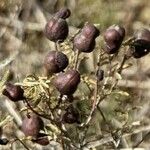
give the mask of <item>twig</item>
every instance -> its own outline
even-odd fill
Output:
[[[31,150],[18,138],[17,139],[27,150]]]
[[[58,51],[57,44],[57,42],[54,43],[55,47],[55,51]]]
[[[111,127],[107,120],[106,119],[106,118],[103,112],[100,107],[99,105],[97,108],[99,111],[105,123],[108,127],[110,131],[112,137],[114,140],[113,135],[113,133],[111,131]],[[124,137],[121,137],[120,139],[123,146],[124,147],[128,147],[128,145]],[[116,146],[116,143],[113,142],[115,147],[118,147],[119,145]]]
[[[59,40],[55,42],[55,50],[58,51],[60,50],[60,45],[59,47],[60,42],[59,44],[60,41]]]
[[[143,138],[141,139],[143,140],[141,140],[134,145],[133,148],[135,148],[139,146],[150,134],[150,130],[147,134],[145,134]]]
[[[114,58],[115,55],[108,55],[109,65],[109,75],[111,75],[112,68],[111,63]]]
[[[27,105],[30,109],[32,111],[39,116],[51,121],[52,122],[54,122],[54,120],[49,116],[44,115],[46,114],[41,114],[34,109],[32,107],[29,103],[27,99],[25,97],[24,101],[25,101]]]
[[[21,141],[17,136],[15,136],[16,140],[15,138],[12,143],[11,142],[11,146],[14,142],[18,141],[23,145],[25,149],[30,150],[26,145],[27,144],[23,143],[22,139]]]
[[[80,146],[81,144],[81,148],[84,147],[85,143],[84,143],[86,138],[89,127],[89,125],[85,126],[85,127],[83,131],[84,131],[84,134],[82,138],[80,144],[81,142]]]
[[[125,41],[124,41],[122,45],[125,46],[129,45],[133,42],[134,38],[135,37],[130,37],[130,38]]]
[[[89,142],[84,146],[88,148],[93,148],[99,146],[100,146],[109,142],[112,142],[113,140],[113,138],[109,136],[106,137],[100,140],[96,140],[91,142]],[[126,137],[130,136],[134,134],[140,133],[141,132],[150,130],[150,126],[146,126],[142,127],[133,131],[134,132],[127,134],[125,134],[121,137]]]
[[[62,137],[61,140],[62,150],[65,150],[65,146],[64,139]]]
[[[126,55],[124,55],[124,56],[121,63],[119,68],[118,69],[118,73],[121,74],[123,69],[123,67],[125,63],[128,59]]]
[[[75,60],[74,69],[77,69],[78,61],[80,52],[78,51],[80,50],[76,50],[76,55]]]
[[[20,126],[22,123],[21,117],[20,116],[15,110],[9,100],[5,100],[5,106],[7,110],[10,114],[11,115],[11,117],[12,115],[15,120],[18,126]]]
[[[101,109],[99,105],[97,108],[99,111],[103,119],[108,126],[109,126],[104,114]]]
[[[99,86],[98,81],[99,83],[98,78],[96,78],[96,81],[94,93],[94,100],[92,106],[92,108],[88,117],[86,121],[84,122],[86,123],[81,124],[82,127],[88,124],[90,121],[95,111],[95,110],[97,107],[99,103],[103,98],[101,100],[101,97],[98,101],[97,99],[98,89],[98,84]],[[97,68],[96,66],[95,77],[97,73],[98,68],[99,70],[100,65],[100,61],[101,55],[99,55],[98,59]]]

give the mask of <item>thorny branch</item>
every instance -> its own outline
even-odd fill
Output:
[[[113,141],[113,138],[109,136],[108,136],[104,138],[101,138],[103,139],[93,141],[86,143],[85,147],[90,148],[94,148],[105,144]],[[128,137],[134,134],[141,133],[139,132],[149,131],[150,130],[150,126],[143,126],[145,127],[140,127],[140,128],[135,130],[131,133],[124,134],[123,137]]]

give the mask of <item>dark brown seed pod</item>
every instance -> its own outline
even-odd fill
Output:
[[[106,31],[104,34],[105,45],[104,49],[108,54],[112,54],[116,53],[119,49],[123,40],[125,36],[125,29],[123,27],[116,25],[112,25],[114,26],[110,26]]]
[[[79,50],[81,52],[86,52],[88,53],[94,50],[95,46],[95,39],[100,33],[98,29],[93,25],[88,23],[87,22],[79,34],[76,35],[73,42],[75,48]]]
[[[132,54],[133,57],[137,59],[143,57],[148,54],[150,50],[144,48],[146,47],[142,46],[134,45],[135,46],[130,46],[130,50]]]
[[[75,48],[79,50],[80,52],[84,52],[89,53],[93,51],[95,47],[95,40],[92,40],[85,37],[84,35],[81,34],[77,35],[74,39],[74,44]]]
[[[142,44],[148,49],[150,49],[150,31],[148,29],[144,28],[139,30],[134,34],[135,42],[136,43],[141,44],[142,46]]]
[[[71,13],[70,9],[66,8],[63,8],[61,9],[53,16],[64,19],[68,18],[71,14]]]
[[[41,145],[44,146],[48,145],[49,143],[48,137],[41,137],[37,139],[33,142],[37,142],[36,143]]]
[[[98,81],[102,81],[104,77],[104,71],[102,69],[98,69],[97,72],[96,76],[97,76]]]
[[[133,52],[133,57],[136,58],[140,58],[148,54],[150,50],[150,31],[148,29],[142,28],[144,29],[141,29],[136,32],[135,31],[134,38],[135,39],[133,43],[132,43],[130,48],[133,49],[134,49]]]
[[[6,86],[2,93],[3,93],[3,95],[7,96],[9,99],[15,102],[21,100],[25,99],[24,98],[24,91],[19,85],[15,85],[10,83],[6,83]]]
[[[39,133],[39,131],[43,129],[44,127],[44,123],[42,119],[38,116],[34,114],[29,114],[31,115],[27,115],[23,120],[21,129],[23,133],[27,136],[37,137]]]
[[[55,79],[54,81],[54,85],[61,94],[65,95],[69,95],[73,94],[76,90],[78,85],[80,82],[80,75],[78,71],[76,70],[75,70],[69,69],[71,70],[68,70],[64,73],[60,73]]]
[[[73,106],[69,106],[66,111],[62,118],[62,122],[70,124],[75,123],[81,123],[79,120],[79,113]]]
[[[0,141],[0,145],[7,145],[9,142],[9,140],[5,138],[1,138]]]
[[[45,28],[44,32],[46,37],[50,40],[54,42],[61,41],[63,41],[67,38],[69,30],[68,25],[66,21],[67,20],[61,19],[63,18],[52,17],[48,22],[45,27]]]
[[[92,24],[88,23],[86,23],[83,28],[81,32],[82,32],[82,34],[86,36],[88,38],[93,39],[94,37],[94,39],[98,36],[100,35],[100,31]]]
[[[55,51],[50,51],[46,56],[44,60],[44,66],[46,70],[48,75],[52,74],[53,73],[57,73],[63,71],[68,65],[69,60],[68,59],[66,55],[61,52]]]
[[[36,139],[32,139],[32,142],[34,142],[43,146],[45,146],[49,144],[49,140],[47,136],[45,134],[41,133],[39,133],[37,138]]]

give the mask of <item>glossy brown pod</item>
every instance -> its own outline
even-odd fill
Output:
[[[48,22],[45,27],[45,28],[44,32],[46,37],[50,40],[54,42],[61,41],[63,41],[67,38],[69,30],[68,25],[66,21],[67,20],[65,20],[61,18],[56,17],[52,17]]]
[[[62,121],[65,123],[71,124],[74,123],[80,123],[79,118],[79,113],[73,106],[69,106],[66,111],[62,118]]]
[[[71,14],[71,13],[70,9],[66,8],[63,8],[61,9],[53,16],[64,19],[68,18]]]
[[[39,131],[43,129],[44,128],[44,124],[41,118],[38,116],[34,114],[29,114],[31,115],[27,115],[23,120],[21,129],[23,133],[27,136],[37,137],[39,133]]]
[[[88,23],[86,23],[81,32],[82,32],[82,34],[86,36],[86,37],[91,39],[95,38],[100,35],[100,31],[92,24]]]
[[[46,56],[44,60],[44,66],[46,70],[48,75],[53,73],[57,73],[63,71],[68,65],[69,60],[68,59],[66,55],[61,52],[55,51],[50,51]]]
[[[32,139],[32,142],[34,142],[43,146],[47,146],[49,144],[49,140],[47,136],[43,133],[39,133],[36,139]]]
[[[125,36],[125,29],[123,27],[116,25],[112,25],[114,26],[110,26],[106,31],[104,34],[104,40],[105,42],[104,49],[108,54],[112,54],[116,53],[119,49],[123,40]]]
[[[134,49],[133,52],[133,57],[136,58],[140,58],[148,54],[150,50],[150,31],[148,29],[142,28],[144,29],[141,29],[136,32],[135,31],[134,38],[135,39],[131,46],[132,49]]]
[[[93,51],[95,47],[95,40],[92,39],[92,40],[88,38],[82,34],[77,35],[74,39],[74,44],[75,48],[79,50],[80,52],[84,52],[89,53]]]
[[[104,78],[104,71],[102,69],[98,69],[97,72],[96,76],[97,76],[98,81],[102,81]]]
[[[7,145],[9,142],[10,141],[6,138],[0,138],[0,145]]]
[[[48,137],[41,137],[37,139],[35,139],[37,140],[33,142],[37,142],[35,143],[39,144],[43,146],[45,146],[49,144],[49,142]]]
[[[82,29],[80,33],[75,36],[73,43],[75,48],[79,50],[80,52],[84,52],[88,53],[93,51],[95,47],[95,41],[96,37],[100,34],[99,30],[93,25],[89,23],[86,23],[84,27]]]
[[[69,95],[73,94],[76,90],[78,85],[80,82],[80,75],[78,71],[76,70],[75,70],[69,69],[71,70],[68,70],[64,73],[60,73],[55,79],[54,81],[54,85],[61,94],[65,95]]]
[[[11,84],[13,83],[6,83],[5,89],[3,90],[2,94],[6,96],[11,100],[15,102],[18,101],[25,99],[24,98],[24,90],[20,87],[22,86]]]

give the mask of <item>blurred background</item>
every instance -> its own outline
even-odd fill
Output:
[[[93,0],[95,1],[89,0],[29,0],[0,0],[0,55],[0,59],[1,63],[5,63],[3,62],[10,57],[15,57],[13,63],[8,63],[10,68],[15,72],[18,78],[21,78],[27,74],[39,72],[41,71],[42,59],[45,53],[53,47],[51,47],[53,43],[49,42],[44,36],[43,31],[46,21],[50,19],[52,14],[53,14],[62,7],[67,7],[71,9],[72,14],[68,21],[71,28],[73,27],[78,28],[82,27],[85,22],[90,22],[98,25],[101,33],[108,27],[113,24],[120,24],[125,27],[127,32],[127,36],[132,35],[135,29],[139,29],[141,27],[149,27],[149,23],[150,17],[149,18],[150,5],[149,0]],[[20,57],[13,56],[15,55]]]
[[[67,21],[70,27],[70,36],[75,32],[77,28],[81,28],[85,22],[89,22],[97,24],[102,34],[110,25],[115,24],[119,24],[125,27],[126,31],[126,40],[133,34],[136,29],[143,27],[150,28],[150,0],[0,0],[0,80],[6,71],[6,70],[10,70],[11,76],[13,82],[22,81],[28,74],[44,75],[43,62],[44,57],[48,51],[54,49],[54,43],[47,40],[43,33],[43,30],[46,23],[56,11],[63,7],[68,7],[71,11],[71,15]],[[130,59],[133,66],[123,72],[123,80],[119,84],[120,87],[129,91],[130,97],[130,106],[134,107],[138,107],[138,109],[135,109],[132,115],[134,121],[140,121],[142,125],[150,126],[150,101],[149,102],[150,94],[150,67],[149,62],[150,56],[148,55],[138,60]],[[150,149],[150,141],[148,137],[140,146],[146,149]],[[145,132],[146,131],[142,132],[133,138],[132,140],[140,140]],[[7,114],[2,102],[1,106],[0,117],[1,118],[3,114]],[[6,126],[6,130],[5,134],[11,136],[9,135],[14,134]],[[89,55],[89,57],[93,57],[93,55]],[[92,65],[90,69],[94,69]],[[10,129],[14,127],[12,125]],[[1,102],[3,99],[1,97]]]

